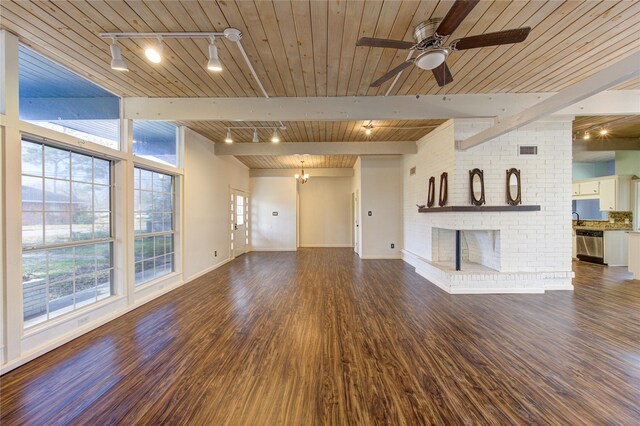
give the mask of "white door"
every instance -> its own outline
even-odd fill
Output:
[[[360,216],[359,207],[360,207],[358,201],[359,192],[357,189],[353,196],[353,202],[354,206],[353,210],[354,216],[353,220],[354,226],[354,251],[360,255],[359,248],[360,243],[359,239],[360,237],[359,222],[359,214]]]
[[[245,253],[248,242],[249,231],[248,224],[248,198],[247,194],[241,191],[233,190],[231,197],[231,225],[232,229],[231,236],[231,248],[234,258]]]

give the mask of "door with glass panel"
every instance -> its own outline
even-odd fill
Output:
[[[249,223],[248,225],[249,199],[248,194],[242,191],[232,190],[231,195],[231,250],[234,257],[238,256],[246,252],[249,238]]]

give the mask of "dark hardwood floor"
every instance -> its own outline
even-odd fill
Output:
[[[296,253],[250,253],[1,377],[1,425],[26,424],[185,424],[196,425],[249,424],[277,425],[350,424],[638,424],[640,420],[640,281],[632,281],[623,269],[576,263],[575,292],[552,292],[542,295],[448,295],[414,273],[411,267],[398,260],[358,260],[350,249],[302,249]]]

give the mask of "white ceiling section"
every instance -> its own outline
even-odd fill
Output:
[[[205,135],[219,145],[229,123],[250,127],[256,123],[291,122],[292,131],[282,133],[286,143],[330,143],[316,152],[318,167],[348,167],[364,146],[353,152],[345,148],[327,152],[343,143],[403,143],[419,139],[430,131],[380,131],[365,139],[359,132],[363,121],[384,120],[409,127],[432,120],[475,117],[494,117],[503,122],[527,111],[541,110],[553,95],[600,73],[619,61],[636,62],[640,51],[640,1],[564,1],[558,0],[480,1],[449,39],[530,26],[532,30],[525,42],[456,52],[446,60],[455,80],[443,88],[438,87],[431,72],[412,67],[374,89],[369,84],[405,60],[408,51],[355,46],[360,36],[412,41],[413,27],[424,20],[445,16],[454,0],[426,1],[330,0],[262,1],[156,1],[124,0],[100,1],[0,1],[0,27],[18,36],[21,43],[124,98],[124,113],[126,118],[176,121]],[[109,41],[98,36],[105,32],[213,32],[236,27],[242,32],[242,45],[269,98],[265,98],[241,52],[233,43],[222,41],[216,44],[224,70],[218,74],[206,71],[208,39],[165,39],[162,63],[150,64],[141,53],[148,40],[130,39],[117,41],[130,72],[111,71]],[[630,77],[601,92],[554,113],[561,115],[590,116],[640,114],[640,76]],[[279,149],[267,153],[261,148],[236,148],[236,143],[231,147],[220,147],[220,153],[242,156],[246,164],[286,167],[292,155],[302,150]],[[238,141],[251,142],[252,131],[237,130]]]

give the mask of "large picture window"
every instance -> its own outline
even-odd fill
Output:
[[[135,245],[134,249],[135,263],[135,284],[138,285],[149,281],[172,272],[174,268],[174,180],[173,176],[135,167],[134,172],[134,215]]]
[[[111,162],[100,158],[35,142],[24,140],[22,144],[22,230],[23,260],[22,264],[23,308],[25,328],[98,301],[113,294],[113,246],[111,220],[112,214],[111,195],[112,191]]]

